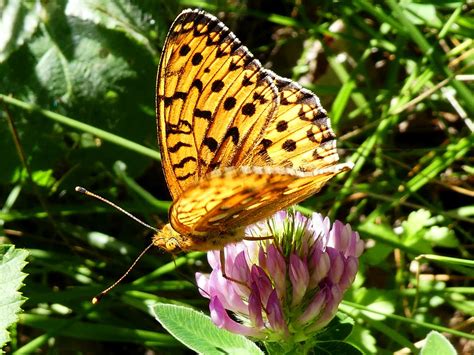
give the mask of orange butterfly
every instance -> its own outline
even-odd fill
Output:
[[[338,164],[335,136],[330,126],[330,122],[316,95],[290,80],[283,78],[264,68],[221,21],[206,12],[188,9],[182,12],[173,23],[166,39],[157,75],[156,101],[157,125],[164,173],[173,201],[169,214],[170,223],[154,235],[153,244],[170,252],[196,250],[204,251],[223,248],[226,244],[244,239],[245,227],[303,200],[319,191],[326,182],[337,174],[352,168],[352,163]]]

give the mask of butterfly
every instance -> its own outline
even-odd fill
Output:
[[[187,9],[178,15],[170,29],[164,45],[157,74],[156,95],[157,130],[165,178],[173,201],[169,214],[169,223],[153,236],[153,244],[170,252],[197,250],[204,251],[222,249],[226,244],[243,240],[245,227],[273,215],[277,211],[297,203],[318,192],[329,179],[342,172],[351,169],[352,163],[338,164],[335,136],[326,113],[315,94],[296,83],[280,76],[265,68],[219,19],[201,10]]]

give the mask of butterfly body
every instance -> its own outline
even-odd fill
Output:
[[[293,81],[281,77],[263,67],[224,24],[214,16],[198,10],[184,10],[172,25],[164,46],[157,77],[157,93],[156,98],[158,134],[165,177],[173,200],[169,215],[171,222],[153,237],[154,244],[170,252],[180,251],[221,249],[225,244],[242,240],[246,226],[268,217],[277,211],[299,202],[319,191],[330,178],[351,168],[351,164],[338,164],[335,137],[325,111],[314,94]]]
[[[153,244],[161,249],[171,253],[177,253],[183,251],[205,251],[222,249],[226,244],[241,241],[244,237],[244,229],[227,230],[220,232],[213,232],[209,234],[207,232],[201,233],[191,233],[187,235],[178,232],[169,224],[167,224],[153,236]]]

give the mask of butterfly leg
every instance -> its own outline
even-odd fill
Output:
[[[237,280],[227,275],[225,269],[225,249],[221,249],[220,252],[220,257],[221,271],[224,278],[230,281],[235,282],[246,287],[248,287],[248,286],[245,282]]]
[[[267,236],[265,237],[244,237],[243,240],[252,241],[256,241],[269,240],[273,240],[275,239],[274,236]]]

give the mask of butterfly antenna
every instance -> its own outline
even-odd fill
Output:
[[[93,297],[92,301],[91,301],[94,305],[98,303],[102,298],[104,296],[111,290],[116,286],[127,276],[137,263],[150,248],[154,245],[152,241],[144,250],[143,250],[127,270],[122,276],[111,285],[97,295],[97,296]]]
[[[158,229],[144,222],[138,218],[122,208],[110,201],[103,197],[91,192],[84,188],[80,186],[76,186],[75,191],[94,198],[99,200],[111,206],[126,215],[130,218],[134,220],[138,223],[145,227],[150,229],[158,233]]]

